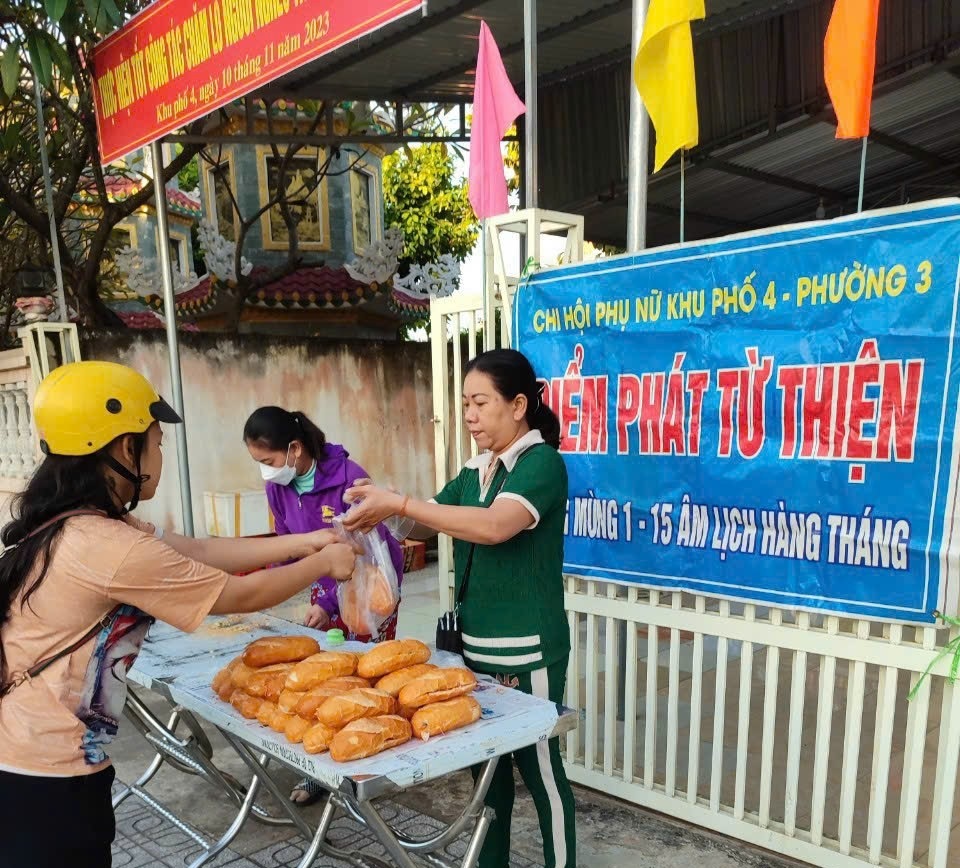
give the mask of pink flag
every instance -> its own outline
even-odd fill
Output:
[[[508,193],[500,144],[503,137],[519,115],[525,111],[525,106],[514,90],[506,73],[498,47],[486,23],[481,21],[470,143],[469,198],[478,219],[483,220],[489,217],[505,213],[508,209]]]

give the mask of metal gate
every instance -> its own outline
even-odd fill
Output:
[[[565,597],[572,642],[566,703],[581,710],[581,728],[567,736],[566,759],[571,780],[712,830],[824,868],[861,868],[866,865],[944,868],[960,864],[960,812],[956,790],[960,743],[960,687],[948,682],[949,662],[941,661],[910,703],[907,692],[932,660],[937,645],[958,634],[940,631],[732,603],[701,595],[661,591],[568,576]],[[473,452],[458,408],[464,363],[480,349],[507,343],[506,326],[482,334],[485,318],[480,295],[457,295],[431,304],[437,488],[445,484]],[[441,590],[451,594],[452,547],[446,539],[440,544]]]

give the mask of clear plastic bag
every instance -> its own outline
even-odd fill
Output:
[[[333,528],[344,541],[357,546],[363,551],[357,559],[355,570],[351,579],[337,584],[337,592],[340,617],[354,634],[375,636],[384,622],[393,614],[399,602],[399,585],[388,543],[381,537],[378,528],[368,532],[346,531],[342,524],[343,516],[337,516],[332,521]]]

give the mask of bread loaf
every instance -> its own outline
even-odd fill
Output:
[[[362,579],[353,578],[340,586],[338,596],[341,620],[355,633],[361,636],[371,636],[376,632],[377,626],[376,617],[368,605],[365,593],[365,584]]]
[[[289,713],[296,713],[296,707],[305,695],[304,693],[285,689],[280,694],[276,704],[283,711]]]
[[[237,689],[232,694],[230,698],[231,705],[244,717],[248,719],[255,719],[262,701],[260,698],[252,696],[242,690]]]
[[[477,684],[475,676],[469,670],[460,668],[440,669],[421,676],[403,687],[399,695],[399,701],[402,706],[416,708],[464,695],[473,691]]]
[[[412,717],[411,724],[414,736],[426,740],[432,736],[447,733],[480,720],[481,710],[479,703],[471,696],[462,696],[457,698],[429,705],[419,709]]]
[[[245,689],[250,679],[257,671],[257,670],[245,664],[241,657],[240,661],[230,667],[231,671],[230,673],[233,686],[237,688]]]
[[[297,716],[281,711],[279,708],[275,710],[269,723],[270,728],[279,733],[285,733],[286,727],[290,720]]]
[[[301,742],[306,732],[314,725],[315,721],[307,720],[298,716],[293,716],[287,722],[284,731],[287,740],[292,743],[297,744]]]
[[[333,697],[342,695],[358,688],[351,686],[337,686],[328,682],[301,694],[296,694],[300,699],[294,710],[297,715],[309,719],[315,719],[318,708],[327,700]]]
[[[369,680],[356,675],[340,676],[332,678],[325,682],[323,686],[338,687],[343,687],[349,689],[354,689],[373,686]],[[358,660],[360,655],[356,655]]]
[[[225,667],[217,672],[211,684],[211,688],[218,696],[222,701],[228,701],[235,687],[233,680],[233,670],[238,664],[242,663],[242,658],[238,657],[233,660]]]
[[[338,762],[346,762],[371,756],[409,741],[412,734],[410,723],[402,717],[392,715],[357,720],[344,727],[332,740],[329,747],[331,757]]]
[[[292,664],[274,664],[255,671],[251,676],[244,689],[251,695],[276,702],[278,700],[288,676],[292,668]]]
[[[261,701],[261,703],[257,713],[257,720],[263,725],[269,727],[274,715],[277,710],[277,706],[274,702],[267,700]]]
[[[396,708],[396,701],[390,694],[371,688],[362,688],[328,699],[320,705],[316,713],[316,718],[322,723],[335,729],[339,729],[351,722],[361,718],[393,714]]]
[[[247,666],[258,668],[281,663],[293,663],[298,662],[320,651],[319,643],[310,636],[298,636],[270,637],[257,640],[248,645],[243,654],[243,661]]]
[[[371,564],[368,568],[366,590],[368,597],[369,607],[374,614],[384,617],[391,615],[396,608],[399,601],[391,584],[380,569]]]
[[[379,679],[375,685],[377,689],[385,691],[395,697],[399,695],[401,689],[411,681],[438,668],[434,664],[422,663],[406,667],[391,673]]]
[[[329,727],[322,723],[314,722],[304,734],[302,740],[302,744],[305,751],[309,754],[317,754],[328,750],[331,742],[337,733],[337,730]]]
[[[365,678],[374,679],[413,665],[427,662],[431,655],[430,649],[422,642],[412,639],[394,640],[381,643],[360,658],[357,668],[357,674]]]
[[[335,677],[353,675],[357,667],[357,655],[346,652],[325,652],[311,657],[295,665],[289,673],[285,683],[286,689],[302,692],[309,690]]]

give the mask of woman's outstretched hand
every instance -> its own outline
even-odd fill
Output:
[[[349,531],[357,530],[364,531],[370,530],[390,516],[398,514],[403,505],[403,496],[390,490],[372,485],[355,485],[346,492],[345,499],[350,498],[354,505],[344,517],[343,524],[345,529]]]
[[[324,559],[325,563],[323,574],[328,576],[338,581],[344,581],[351,578],[356,567],[357,551],[349,545],[338,541],[327,546],[316,557]]]

